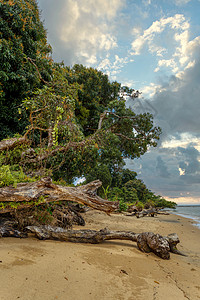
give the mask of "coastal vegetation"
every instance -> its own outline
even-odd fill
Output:
[[[177,204],[166,200],[162,197],[151,192],[141,180],[137,178],[137,173],[125,168],[125,158],[135,159],[140,157],[151,147],[156,147],[161,131],[160,127],[154,127],[152,115],[148,113],[138,114],[126,106],[126,102],[120,95],[120,91],[125,90],[130,96],[134,90],[122,86],[117,81],[111,82],[107,75],[96,69],[76,64],[70,68],[62,63],[55,63],[51,56],[51,47],[47,42],[46,31],[40,18],[40,14],[35,0],[3,0],[0,4],[0,105],[1,109],[0,120],[0,187],[12,185],[16,187],[17,183],[37,181],[44,177],[51,177],[54,183],[62,185],[73,185],[78,178],[84,178],[86,183],[100,179],[103,185],[98,191],[98,195],[106,200],[119,202],[119,210],[127,210],[129,206],[134,204],[141,209],[151,207],[169,207],[174,208]]]

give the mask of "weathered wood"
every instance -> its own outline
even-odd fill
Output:
[[[27,140],[29,139],[26,139],[26,136],[25,136],[18,138],[14,138],[2,140],[0,142],[0,152],[5,150],[9,150],[13,149],[18,146],[24,144],[28,144],[31,142]]]
[[[131,210],[130,208],[129,212],[131,212],[131,214],[126,214],[126,216],[137,216],[135,217],[140,218],[146,216],[154,217],[155,216],[158,214],[169,215],[169,213],[165,212],[160,212],[160,208],[156,208],[152,207],[148,209],[138,210],[136,206],[133,206]]]
[[[154,217],[157,213],[157,209],[153,208],[148,208],[150,209],[144,209],[141,211],[136,213],[136,217],[139,218],[146,216]]]
[[[0,221],[0,237],[11,237],[20,238],[24,238],[28,237],[28,236],[27,232],[22,232],[14,228],[15,224],[15,222],[9,220],[4,218],[1,218]]]
[[[12,187],[13,186],[5,187],[0,189],[0,202],[3,207],[0,211],[0,213],[5,212],[9,212],[14,210],[18,208],[28,207],[44,203],[62,201],[71,201],[86,205],[92,208],[103,211],[109,214],[110,213],[118,210],[119,206],[118,202],[114,202],[102,199],[102,198],[96,195],[96,190],[102,185],[101,181],[97,180],[85,185],[77,187],[69,187],[53,184],[50,177],[46,177],[41,179],[40,181],[29,183],[19,183],[16,188]],[[12,207],[11,203],[15,203],[16,204]]]
[[[133,232],[119,231],[111,231],[106,228],[99,231],[91,230],[66,230],[62,228],[58,227],[53,227],[46,225],[42,226],[28,226],[27,229],[36,235],[36,237],[43,240],[46,239],[50,239],[71,242],[86,243],[97,244],[107,240],[130,240],[137,243],[139,250],[146,253],[152,252],[163,259],[170,259],[170,251],[176,254],[183,255],[180,251],[177,250],[176,245],[180,242],[177,234],[171,234],[166,237],[150,232],[146,232],[139,234]]]

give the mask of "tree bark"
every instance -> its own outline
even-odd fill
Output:
[[[16,188],[12,187],[13,186],[5,187],[0,189],[0,213],[9,212],[19,208],[24,208],[32,206],[50,202],[67,201],[71,201],[86,205],[94,209],[106,212],[108,214],[115,211],[118,211],[119,207],[119,203],[105,200],[100,197],[96,195],[96,190],[102,185],[101,181],[97,180],[85,185],[77,187],[67,187],[59,185],[53,184],[50,177],[45,177],[47,178],[43,178],[39,181],[31,183],[19,183]]]
[[[42,226],[28,226],[27,229],[36,235],[36,237],[43,240],[46,239],[50,239],[71,242],[86,243],[97,244],[107,240],[130,240],[137,243],[139,250],[146,253],[152,252],[163,259],[170,259],[170,251],[176,254],[183,255],[175,246],[180,242],[177,234],[171,234],[166,237],[150,232],[146,232],[139,234],[133,232],[119,231],[110,231],[106,228],[99,231],[91,230],[66,230],[62,228],[58,227],[52,227],[48,225]]]
[[[24,137],[16,138],[7,139],[0,141],[0,152],[5,150],[9,150],[13,149],[18,146],[24,144],[29,144],[30,142],[27,138],[26,140],[26,136],[22,136]]]

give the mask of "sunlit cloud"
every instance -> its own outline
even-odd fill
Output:
[[[138,55],[142,52],[141,51],[146,43],[148,47],[151,52],[155,52],[158,56],[162,55],[162,52],[166,51],[165,47],[157,46],[156,45],[155,41],[157,36],[163,32],[167,27],[168,25],[171,29],[175,30],[179,30],[180,29],[184,31],[184,30],[188,29],[189,23],[186,21],[184,16],[180,14],[176,14],[175,16],[166,18],[161,18],[158,22],[158,20],[153,22],[151,26],[145,30],[144,29],[143,35],[138,36],[132,43],[132,50],[133,50],[132,54],[134,55]]]
[[[115,75],[120,73],[124,66],[125,65],[129,62],[130,62],[130,60],[127,55],[127,57],[120,57],[117,55],[113,55],[115,56],[111,58],[113,59],[106,57],[108,58],[103,59],[99,64],[97,68],[100,70],[104,71],[110,78],[111,80],[115,80]]]
[[[77,0],[62,0],[58,1],[48,0],[48,5],[47,10],[52,13],[52,18],[48,17],[46,21],[48,30],[52,33],[49,38],[54,51],[54,55],[58,61],[64,60],[66,64],[71,65],[75,63],[80,63],[88,65],[92,65],[96,64],[100,56],[104,55],[118,46],[117,37],[115,31],[116,20],[117,14],[125,4],[125,0],[98,0],[94,1],[90,0],[82,0],[81,2]],[[44,0],[39,1],[45,6]]]
[[[200,198],[198,197],[188,197],[190,196],[180,197],[172,198],[165,196],[165,199],[171,201],[172,201],[180,205],[181,204],[199,204],[199,202]]]

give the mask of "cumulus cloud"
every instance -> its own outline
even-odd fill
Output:
[[[97,58],[103,53],[108,52],[117,46],[117,39],[114,33],[115,20],[117,12],[124,6],[124,0],[98,0],[94,1],[90,0],[82,0],[81,2],[77,0],[62,0],[56,1],[52,0],[48,0],[48,6],[45,0],[39,0],[39,4],[42,9],[45,5],[45,24],[49,31],[48,39],[52,46],[54,51],[54,59],[60,61],[64,60],[67,65],[71,65],[75,63],[81,63],[91,65],[97,62]]]
[[[190,24],[182,14],[177,14],[172,17],[162,18],[152,23],[152,25],[141,33],[137,27],[133,28],[132,32],[136,37],[132,43],[132,55],[140,55],[143,49],[147,49],[150,54],[155,55],[162,58],[158,60],[158,62],[156,67],[153,72],[157,72],[162,69],[167,68],[171,70],[175,74],[181,74],[181,71],[191,65],[195,58],[195,54],[199,48],[200,44],[200,36],[194,37],[196,38],[190,40]]]
[[[138,36],[132,43],[132,50],[133,50],[132,54],[134,55],[138,55],[142,52],[141,51],[146,43],[148,47],[150,52],[154,53],[155,52],[157,56],[162,56],[162,52],[166,51],[165,47],[159,46],[156,45],[155,40],[157,35],[162,33],[166,28],[168,26],[173,30],[184,30],[188,29],[189,23],[186,21],[184,16],[180,14],[177,14],[172,17],[165,18],[161,18],[158,22],[158,20],[153,22],[151,26],[145,30],[144,29],[143,35]],[[134,28],[133,31],[134,33]]]
[[[120,57],[117,55],[115,55],[111,57],[113,58],[109,58],[107,57],[100,62],[97,67],[98,69],[102,71],[109,76],[111,80],[116,80],[116,74],[119,74],[123,68],[130,60],[128,56],[124,57]]]

